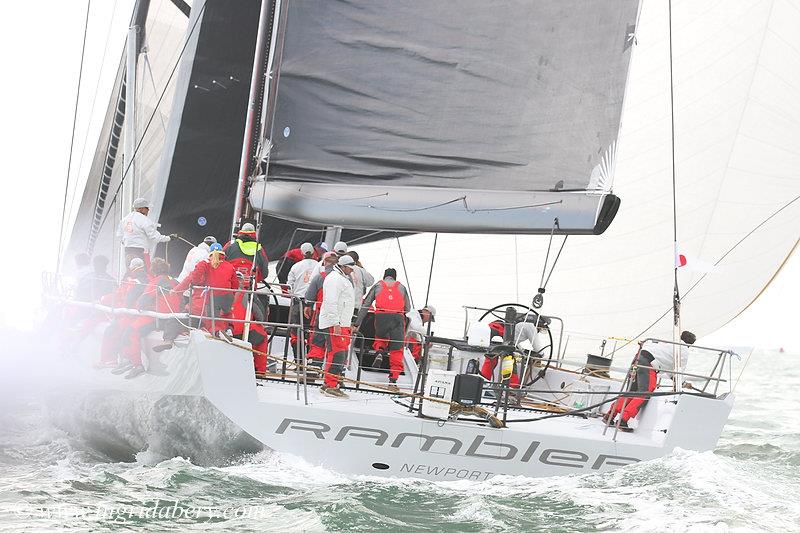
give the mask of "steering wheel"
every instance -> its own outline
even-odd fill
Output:
[[[540,313],[532,307],[522,304],[512,302],[498,305],[484,312],[478,320],[479,322],[490,316],[494,317],[499,320],[505,321],[505,309],[511,307],[517,310],[517,316],[523,317],[529,313],[539,315]],[[545,366],[542,370],[540,370],[530,383],[522,383],[523,386],[530,386],[543,377],[545,372],[549,368],[553,358],[553,340],[552,333],[548,326],[547,331],[549,339],[549,345],[545,347],[549,352]],[[527,368],[523,370],[523,381],[528,370]],[[538,354],[543,357],[545,354]]]

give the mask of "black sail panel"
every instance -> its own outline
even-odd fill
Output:
[[[638,8],[638,0],[599,2],[584,0],[487,3],[483,1],[429,2],[387,0],[359,3],[335,1],[288,3],[268,177],[252,189],[249,200],[255,207],[282,218],[355,227],[481,232],[550,230],[554,216],[576,232],[593,233],[612,178],[613,160],[630,54],[630,42]]]

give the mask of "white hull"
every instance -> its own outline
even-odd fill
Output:
[[[495,429],[484,423],[468,421],[438,421],[420,418],[382,392],[348,389],[349,400],[322,396],[318,387],[309,385],[306,391],[295,383],[255,379],[251,353],[194,330],[187,344],[159,355],[164,365],[162,375],[145,375],[132,380],[103,374],[94,385],[152,394],[204,396],[236,425],[269,448],[300,456],[305,460],[342,473],[445,480],[462,479],[484,479],[500,474],[536,477],[605,471],[667,454],[675,448],[703,451],[714,448],[733,405],[732,394],[715,399],[688,395],[653,397],[641,413],[635,433],[617,433],[613,427],[607,428],[599,418],[559,417],[532,422],[512,422],[516,418],[537,418],[547,414],[509,409],[507,428]],[[540,384],[543,389],[554,389],[566,380],[577,380],[580,375],[553,368]]]

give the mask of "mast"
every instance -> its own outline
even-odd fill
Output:
[[[138,18],[135,14],[128,31],[126,46],[125,97],[124,143],[123,150],[123,171],[129,176],[128,183],[123,185],[122,206],[126,209],[131,207],[134,197],[134,191],[137,185],[135,159],[134,155],[136,144],[136,70],[138,59],[138,44],[139,31]],[[137,1],[136,13],[139,9]]]
[[[258,158],[253,168],[255,173],[263,161],[267,174],[271,144],[271,131],[275,100],[272,92],[277,88],[278,72],[274,67],[279,26],[284,15],[281,9],[281,0],[262,0],[251,81],[250,94],[240,165],[240,172],[231,230],[231,239],[247,208],[246,190],[250,164],[255,154]],[[253,259],[250,288],[251,292],[247,301],[243,338],[248,339],[253,306],[254,292],[256,288],[257,252]],[[260,242],[263,219],[262,211],[256,213],[256,243]],[[264,58],[266,41],[269,36],[269,52],[265,63]],[[258,137],[255,136],[255,127],[258,127]],[[259,148],[254,155],[253,147]]]
[[[251,80],[247,112],[238,181],[231,228],[231,241],[237,228],[248,211],[246,195],[246,188],[255,149],[259,143],[256,137],[256,130],[264,125],[259,123],[260,108],[263,107],[268,76],[265,76],[266,63],[265,58],[266,49],[265,44],[271,33],[274,35],[271,18],[273,0],[262,0],[261,5]],[[270,45],[270,66],[272,58],[272,45]]]

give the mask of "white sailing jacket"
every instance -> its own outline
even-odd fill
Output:
[[[319,329],[325,329],[333,326],[350,327],[352,322],[355,308],[355,295],[352,282],[349,277],[343,275],[339,268],[335,267],[326,277],[323,286],[323,299],[318,320]]]
[[[210,252],[210,246],[204,242],[193,248],[188,252],[181,272],[177,278],[178,283],[182,281],[194,270],[198,263],[209,258],[208,257]]]
[[[375,282],[374,277],[364,268],[355,264],[351,277],[353,281],[356,297],[359,303],[360,303],[367,291]]]
[[[310,283],[313,278],[315,270],[318,264],[316,260],[308,258],[295,263],[290,270],[287,277],[287,283],[290,287],[292,294],[305,295]]]
[[[674,362],[673,349],[675,345],[664,343],[657,343],[649,342],[642,345],[642,350],[646,350],[653,355],[654,359],[652,363],[652,367],[658,370],[673,370]],[[684,370],[688,362],[689,352],[687,347],[683,346],[679,346],[679,370]]]
[[[157,243],[170,241],[170,237],[163,235],[157,230],[158,224],[141,213],[137,211],[133,211],[120,221],[117,231],[117,236],[121,241],[124,247],[141,248],[150,252]]]

